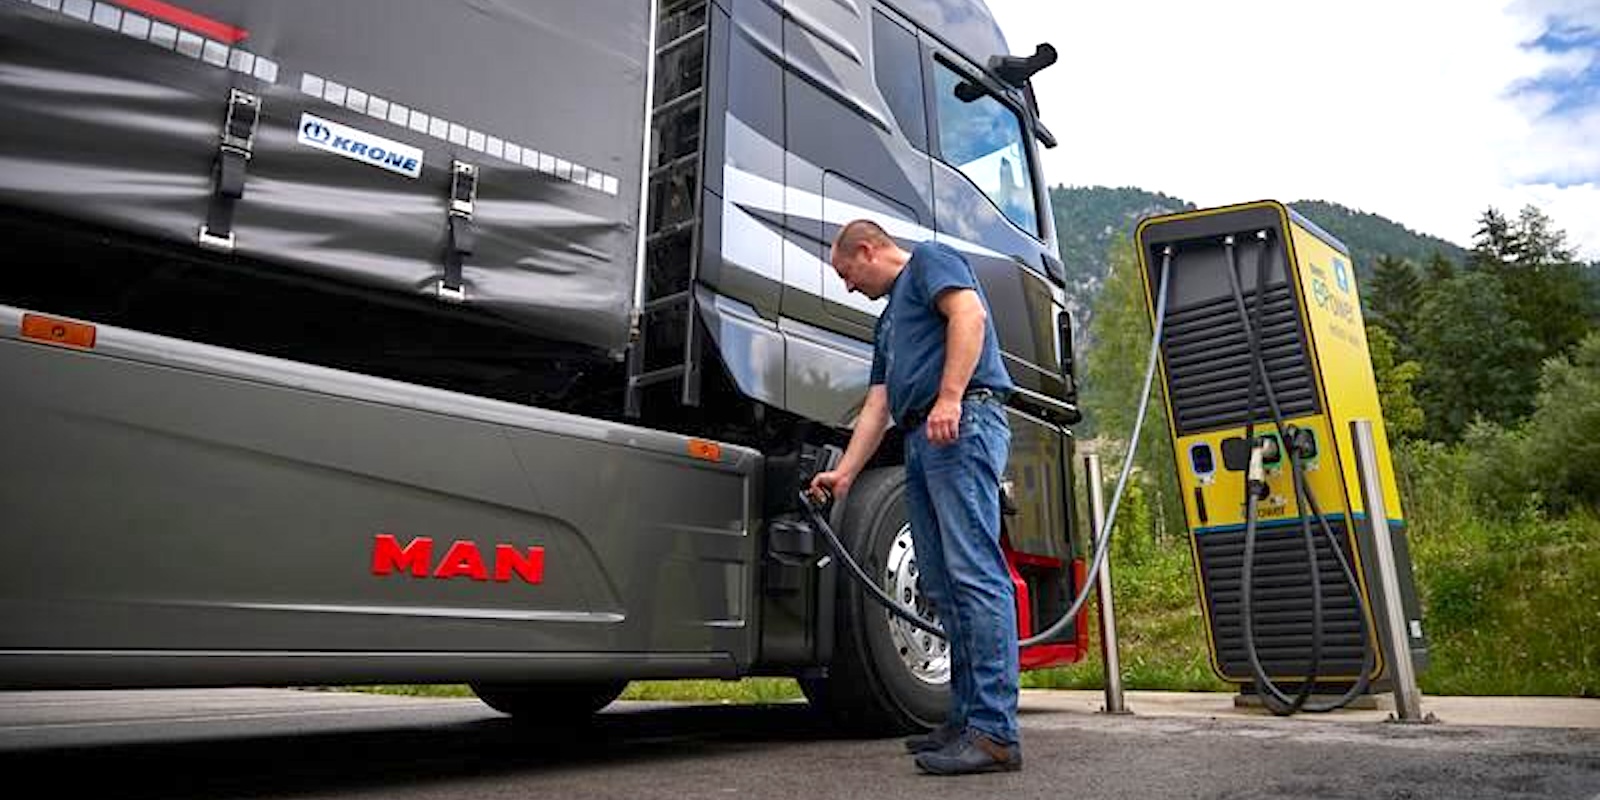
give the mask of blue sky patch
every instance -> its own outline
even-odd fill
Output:
[[[1571,126],[1593,125],[1600,114],[1600,27],[1593,18],[1583,19],[1571,13],[1550,11],[1539,14],[1542,33],[1522,45],[1525,50],[1559,57],[1579,65],[1575,68],[1549,71],[1510,87],[1512,96],[1537,101],[1541,108],[1537,121],[1544,125]],[[1600,180],[1600,169],[1576,169],[1555,171],[1538,177],[1559,186],[1568,186]]]

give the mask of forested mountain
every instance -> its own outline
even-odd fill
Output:
[[[1398,223],[1378,215],[1354,210],[1335,203],[1318,200],[1306,200],[1289,203],[1292,208],[1344,243],[1351,251],[1358,277],[1370,277],[1378,256],[1383,255],[1409,260],[1419,265],[1427,264],[1435,253],[1441,254],[1458,265],[1467,263],[1468,255],[1465,249],[1442,239],[1415,232]]]

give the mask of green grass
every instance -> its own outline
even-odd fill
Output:
[[[406,684],[402,685],[360,685],[333,687],[345,691],[352,691],[368,693],[422,697],[474,697],[471,689],[463,684],[443,684],[439,685],[427,684],[417,685]]]
[[[633,681],[620,698],[626,700],[716,702],[739,704],[762,704],[794,701],[803,697],[796,680],[782,678],[749,678],[735,681],[705,680],[659,681]],[[344,690],[383,694],[429,697],[474,697],[470,687],[458,684],[439,685],[366,685],[339,687]]]
[[[1432,666],[1419,677],[1423,691],[1438,694],[1546,695],[1600,697],[1600,540],[1492,554],[1457,563],[1437,562],[1428,565],[1436,574],[1424,586],[1432,608],[1440,609],[1431,620]]]
[[[784,678],[748,678],[736,681],[700,680],[668,681],[638,681],[631,683],[622,698],[628,700],[720,702],[742,704],[757,704],[786,702],[804,698],[796,680]]]
[[[1151,545],[1131,558],[1113,564],[1113,581],[1124,688],[1193,691],[1227,690],[1230,686],[1216,677],[1209,664],[1203,620],[1198,610],[1189,549],[1181,539],[1161,545]],[[1093,621],[1089,658],[1075,665],[1025,673],[1022,683],[1025,688],[1095,689],[1103,686],[1103,667],[1098,644],[1098,621]],[[1096,611],[1091,605],[1090,614],[1093,619]]]
[[[1550,517],[1535,505],[1490,516],[1476,506],[1473,490],[1459,468],[1461,456],[1437,451],[1401,455],[1408,479],[1404,490],[1416,576],[1424,605],[1424,624],[1430,638],[1432,665],[1419,677],[1423,691],[1441,694],[1475,694],[1600,696],[1600,518],[1587,509]]]

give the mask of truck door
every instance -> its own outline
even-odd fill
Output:
[[[975,66],[948,50],[932,46],[933,56],[924,67],[930,72],[930,146],[935,204],[935,229],[942,240],[963,251],[984,285],[1008,367],[1020,387],[1055,397],[1061,392],[1055,291],[1045,273],[1046,257],[1054,257],[1048,235],[1050,221],[1024,115],[1014,101],[990,90]]]
[[[1059,290],[1045,273],[1053,249],[1050,220],[1027,118],[1016,98],[1005,96],[969,60],[925,37],[929,91],[929,151],[933,155],[934,225],[939,238],[963,252],[983,285],[1009,373],[1022,393],[1059,399],[1063,394],[1057,321],[1062,309]],[[1069,504],[1071,437],[1061,427],[1043,418],[1012,409],[1009,414],[1013,434],[1011,459],[1005,474],[1017,512],[1005,522],[1011,546],[1020,554],[1018,569],[1028,584],[1031,608],[1021,621],[1026,636],[1031,623],[1043,625],[1059,617],[1059,593],[1072,590]]]
[[[849,293],[828,264],[829,242],[843,223],[858,217],[876,218],[907,245],[929,237],[933,211],[920,49],[915,28],[888,8],[814,0],[788,0],[784,31],[788,155],[785,178],[787,218],[792,230],[805,239],[802,246],[786,252],[784,316],[866,341],[883,303]]]

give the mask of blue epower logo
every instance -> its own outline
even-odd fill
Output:
[[[308,113],[303,113],[298,130],[298,141],[302,144],[412,178],[420,177],[423,160],[423,150],[367,132],[324,119]]]

